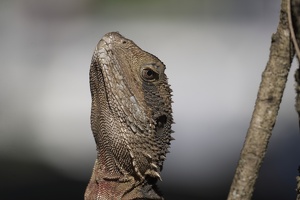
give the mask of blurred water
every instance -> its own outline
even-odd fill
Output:
[[[271,34],[276,31],[278,20],[280,1],[247,1],[243,0],[211,1],[153,1],[149,2],[129,1],[73,1],[69,0],[61,1],[13,0],[15,1],[0,1],[0,55],[2,63],[0,70],[0,130],[1,134],[0,147],[0,164],[8,159],[18,163],[41,163],[74,181],[88,182],[96,154],[94,140],[89,126],[90,100],[88,77],[90,60],[95,46],[100,38],[107,32],[116,31],[133,40],[143,49],[159,57],[167,66],[167,72],[174,94],[175,138],[163,170],[163,182],[161,186],[166,192],[167,197],[180,194],[189,199],[218,199],[226,197],[251,116],[262,72],[268,59]],[[299,154],[297,118],[294,108],[294,98],[292,69],[277,123],[262,170],[255,195],[255,199],[278,197],[282,199],[293,198]],[[39,180],[41,172],[26,178]],[[32,167],[27,167],[23,174],[28,173]]]

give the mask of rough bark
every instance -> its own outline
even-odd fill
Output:
[[[276,33],[272,35],[272,37],[269,60],[263,73],[261,82],[254,110],[252,117],[243,148],[241,152],[240,158],[228,196],[228,200],[246,200],[251,199],[255,183],[257,179],[259,170],[265,155],[270,137],[271,137],[272,131],[275,124],[282,97],[291,65],[292,59],[294,55],[290,39],[290,35],[287,11],[287,0],[282,0],[279,25]]]

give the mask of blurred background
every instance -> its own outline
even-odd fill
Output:
[[[173,110],[176,123],[173,127],[175,140],[172,144],[162,174],[163,182],[158,183],[166,199],[226,199],[251,117],[262,73],[268,59],[271,36],[276,30],[279,18],[280,0],[164,0],[141,1],[135,0],[51,0],[0,0],[0,150],[0,199],[6,200],[25,199],[83,199],[84,192],[90,177],[96,154],[95,142],[90,129],[90,114],[89,67],[94,48],[102,36],[107,32],[116,31],[133,40],[143,49],[159,57],[167,66],[166,72],[173,90],[174,98]],[[295,199],[295,194],[297,169],[300,162],[300,139],[297,116],[294,107],[295,92],[293,75],[297,63],[294,62],[289,78],[272,138],[259,177],[253,199]]]

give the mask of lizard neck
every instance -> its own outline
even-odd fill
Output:
[[[135,180],[132,176],[128,175],[114,174],[107,171],[104,166],[101,162],[101,156],[98,156],[95,162],[93,170],[92,176],[86,190],[85,195],[85,200],[97,200],[120,199],[134,199],[157,200],[163,200],[163,198],[158,190],[158,189],[154,183],[150,183],[146,180],[140,182]]]

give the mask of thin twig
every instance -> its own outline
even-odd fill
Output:
[[[291,7],[291,0],[287,0],[287,8],[288,20],[289,28],[291,36],[292,41],[296,52],[296,54],[298,58],[299,61],[300,57],[300,52],[297,40],[295,34],[292,18]]]
[[[295,32],[295,28],[297,28],[297,33],[299,33],[299,29],[300,29],[298,20],[299,14],[297,11],[298,11],[300,2],[295,0],[293,0],[293,6],[295,6],[296,7],[292,7],[291,1],[292,0],[288,0],[288,12],[289,26],[294,47],[297,55],[298,61],[299,64],[300,62],[300,52],[298,43]],[[296,84],[295,88],[296,92],[296,100],[295,107],[298,114],[298,119],[299,125],[300,127],[300,85],[299,70],[299,66],[295,73],[295,78]],[[299,174],[296,178],[297,185],[296,188],[296,195],[297,193],[296,199],[299,200],[300,200],[300,176]],[[295,20],[296,18],[296,27],[294,26],[292,18],[292,8],[293,8],[293,16]],[[298,167],[298,173],[300,173],[300,167]]]

